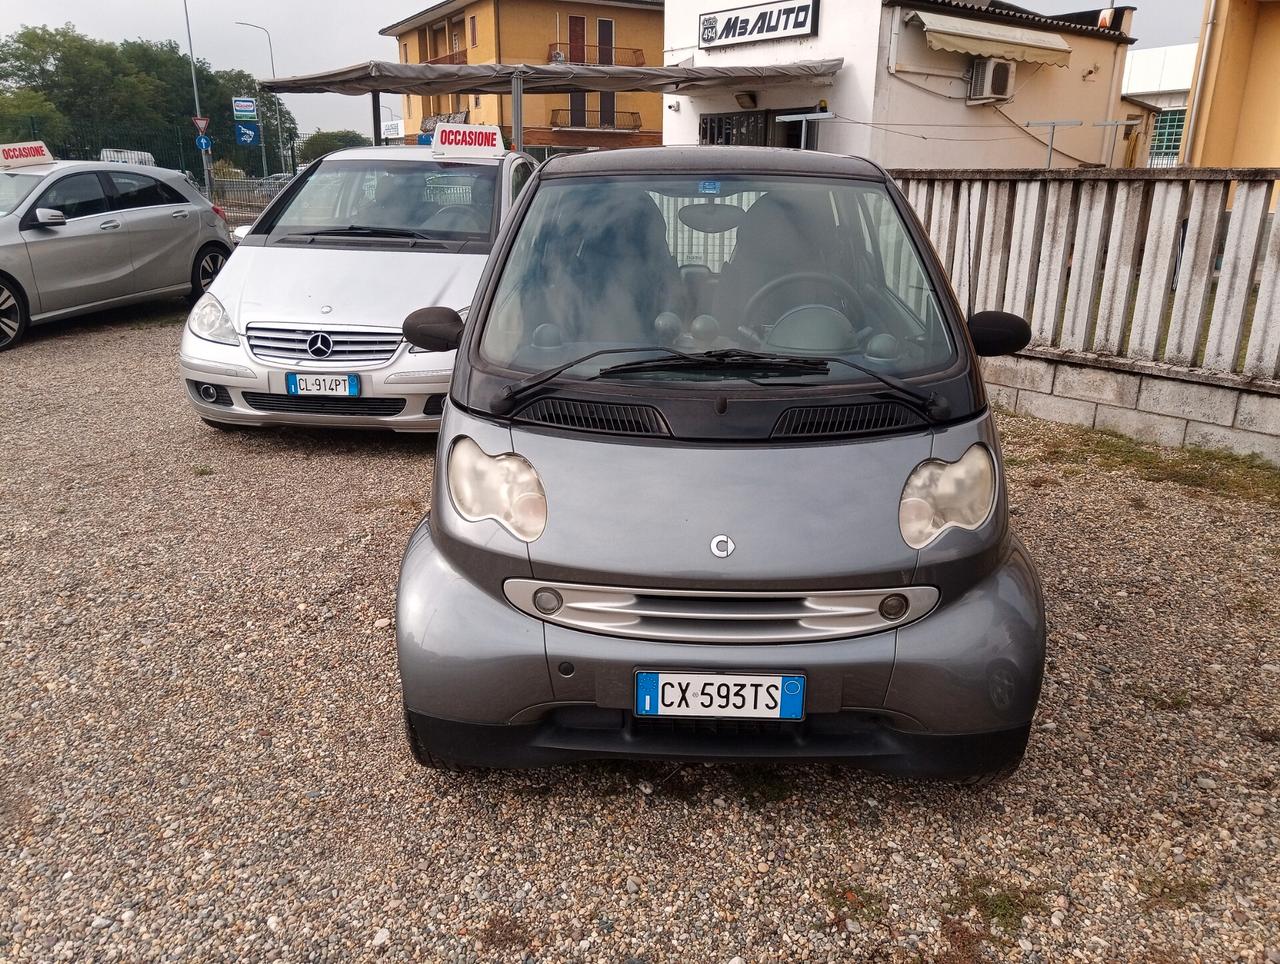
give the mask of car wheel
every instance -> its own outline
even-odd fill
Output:
[[[218,245],[208,245],[199,251],[193,265],[191,281],[191,295],[193,299],[198,299],[209,287],[227,261],[227,254],[225,249]]]
[[[16,284],[0,276],[0,351],[14,347],[24,336],[29,323],[24,296]]]
[[[404,715],[406,738],[410,752],[416,762],[430,769],[457,772],[467,769],[462,765],[433,752],[422,735],[415,726],[412,715],[405,707]]]

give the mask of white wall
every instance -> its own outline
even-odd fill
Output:
[[[1184,104],[1193,82],[1198,47],[1197,43],[1186,44],[1130,51],[1126,63],[1123,86],[1123,94],[1138,96],[1145,100],[1152,100],[1141,95],[1159,93],[1182,93]]]
[[[843,57],[846,63],[830,87],[801,83],[758,91],[758,109],[776,110],[809,107],[826,98],[830,110],[855,120],[870,121],[877,62],[878,28],[881,5],[879,0],[821,0],[816,36],[737,45],[713,50],[698,50],[699,16],[751,0],[667,0],[665,7],[665,65],[754,66]],[[698,144],[699,114],[742,111],[730,91],[718,94],[664,96],[664,108],[677,103],[680,111],[664,110],[664,144]],[[869,128],[846,123],[823,122],[819,135],[819,150],[866,155],[870,149]]]

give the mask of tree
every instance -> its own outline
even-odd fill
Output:
[[[369,138],[355,131],[350,130],[330,131],[321,131],[317,130],[303,141],[299,149],[299,161],[309,163],[326,154],[341,148],[368,146],[372,143]]]
[[[49,138],[56,139],[65,136],[69,126],[66,120],[44,95],[35,90],[21,89],[11,92],[0,91],[0,142],[10,142]]]

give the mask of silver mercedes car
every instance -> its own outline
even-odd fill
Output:
[[[409,747],[427,766],[530,766],[593,758],[845,761],[902,774],[983,782],[1004,777],[1022,760],[1038,699],[1045,656],[1045,617],[1036,569],[1010,525],[999,441],[977,357],[1018,351],[1031,337],[1025,320],[991,311],[964,318],[945,273],[903,196],[883,170],[856,158],[772,149],[703,147],[612,151],[553,158],[538,170],[487,268],[465,324],[449,306],[421,309],[406,318],[405,337],[428,351],[458,350],[439,440],[430,511],[407,545],[398,587],[397,642]]]
[[[200,194],[181,172],[134,164],[53,160],[43,144],[34,142],[22,145],[0,145],[0,351],[16,346],[30,326],[116,306],[186,294],[199,295],[211,284],[232,250],[225,215]]]

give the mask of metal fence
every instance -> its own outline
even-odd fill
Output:
[[[1280,169],[1235,170],[1181,169],[1116,171],[958,171],[908,170],[894,172],[950,273],[962,303],[981,309],[1001,309],[1026,316],[1032,325],[1034,345],[1267,379],[1280,377],[1280,226],[1271,215]]]
[[[287,182],[283,179],[239,178],[224,178],[214,177],[211,201],[223,209],[229,222],[233,227],[252,223]]]

